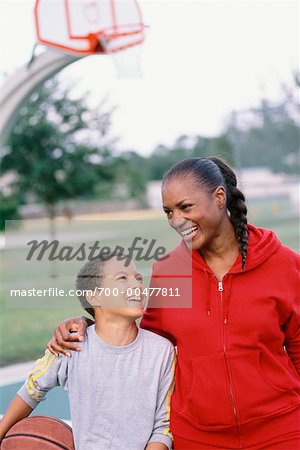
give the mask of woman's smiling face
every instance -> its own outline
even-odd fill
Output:
[[[207,248],[220,233],[224,219],[227,215],[226,208],[226,194],[223,186],[210,191],[192,179],[175,177],[167,180],[163,185],[162,192],[163,208],[167,216],[170,226],[176,230],[182,237],[190,248],[195,249]]]

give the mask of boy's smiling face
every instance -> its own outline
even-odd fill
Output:
[[[146,300],[146,296],[143,292],[145,288],[142,276],[137,270],[135,264],[131,261],[129,265],[125,266],[126,260],[119,260],[116,256],[104,263],[103,271],[103,275],[100,288],[96,292],[95,296],[89,300],[93,307],[99,306],[104,309],[109,309],[110,315],[113,315],[137,319],[142,316],[145,308]]]

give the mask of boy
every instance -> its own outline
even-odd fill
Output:
[[[174,346],[166,339],[148,331],[137,328],[135,321],[142,316],[145,306],[145,300],[143,280],[132,262],[126,267],[123,259],[115,255],[107,255],[88,262],[80,271],[77,278],[77,290],[82,306],[95,318],[95,325],[89,327],[85,341],[80,344],[81,352],[72,351],[69,357],[62,355],[52,355],[47,349],[44,357],[36,362],[27,379],[10,405],[0,424],[0,442],[10,427],[15,423],[28,415],[54,386],[61,385],[69,394],[74,440],[76,450],[167,450],[172,448],[172,437],[169,426],[170,398],[173,386],[175,358]]]

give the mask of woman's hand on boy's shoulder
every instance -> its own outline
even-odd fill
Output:
[[[91,323],[90,319],[83,317],[76,317],[60,322],[55,329],[51,338],[47,345],[48,350],[53,354],[63,353],[67,356],[71,356],[68,350],[74,350],[79,351],[82,349],[74,343],[84,341],[86,329]]]

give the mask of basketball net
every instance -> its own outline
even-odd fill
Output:
[[[131,38],[131,36],[116,36],[108,40],[102,37],[98,37],[99,43],[104,53],[110,55],[113,61],[116,71],[118,78],[122,78],[137,79],[142,77],[141,62],[142,45],[140,43],[133,45],[126,43],[126,39]]]
[[[138,79],[142,77],[141,61],[142,45],[136,45],[136,46],[125,49],[111,54],[112,59],[116,70],[117,76],[119,78]]]

